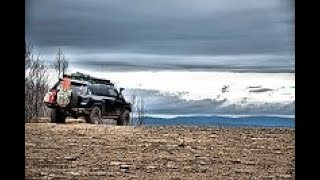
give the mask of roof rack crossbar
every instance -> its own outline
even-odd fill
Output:
[[[76,73],[72,73],[68,75],[69,74],[63,74],[63,78],[70,78],[76,80],[83,81],[87,81],[93,84],[104,84],[114,86],[114,85],[110,80],[99,78],[93,77],[89,75],[77,72]]]

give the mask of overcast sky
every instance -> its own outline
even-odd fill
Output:
[[[205,69],[231,69],[282,71],[290,72],[294,71],[294,5],[285,0],[270,0],[266,1],[248,0],[164,0],[158,1],[142,0],[26,0],[26,40],[30,41],[43,56],[51,60],[59,47],[61,47],[73,65],[85,66],[93,68],[100,64],[120,70],[159,69],[186,69],[190,70]]]

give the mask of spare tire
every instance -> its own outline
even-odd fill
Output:
[[[118,125],[124,126],[128,126],[129,125],[130,117],[130,112],[126,109],[125,109],[122,114],[120,118],[118,119],[117,124]]]

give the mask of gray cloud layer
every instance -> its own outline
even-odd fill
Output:
[[[130,64],[132,60],[127,58],[112,59],[102,56],[107,53],[150,54],[163,55],[204,56],[258,54],[268,54],[286,56],[280,61],[276,58],[268,60],[268,66],[293,69],[294,67],[294,10],[288,1],[271,0],[267,1],[239,0],[203,0],[199,1],[183,0],[167,0],[159,1],[141,0],[137,1],[127,0],[79,0],[75,1],[69,0],[57,0],[53,1],[47,0],[27,0],[26,6],[26,39],[32,41],[40,50],[44,54],[53,54],[57,47],[62,47],[70,56],[73,63],[83,65],[95,65],[97,60],[92,58],[81,58],[81,55],[98,55],[101,60],[111,64],[115,61],[120,64]],[[246,59],[239,61],[226,62],[222,59],[220,63],[201,62],[199,66],[216,66],[220,64],[258,67],[267,59]],[[151,69],[172,66],[165,58],[154,58],[138,58],[142,65],[137,65]],[[184,58],[182,62],[177,64],[177,68],[184,69],[198,69],[191,63],[196,59]],[[126,67],[132,69],[132,64]],[[247,62],[252,63],[247,66]]]
[[[143,98],[145,105],[147,113],[151,114],[168,115],[177,115],[200,114],[205,114],[209,115],[216,114],[243,115],[269,114],[286,115],[295,115],[295,100],[288,104],[276,103],[270,103],[254,104],[250,103],[240,104],[235,104],[225,105],[224,103],[228,101],[228,99],[220,100],[202,99],[204,100],[192,100],[188,101],[183,99],[176,95],[169,95],[163,94],[158,91],[151,90],[135,89],[128,89],[124,91],[124,95],[128,101],[131,101],[133,94]]]

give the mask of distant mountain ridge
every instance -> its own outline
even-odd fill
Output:
[[[200,116],[186,116],[182,117],[180,116],[169,118],[154,117],[150,116],[146,116],[144,122],[145,125],[153,125],[157,126],[157,125],[189,126],[216,126],[239,127],[286,127],[295,128],[295,118],[291,116],[285,116],[259,115],[239,116],[237,117],[213,115],[209,116],[204,116],[198,115]]]

